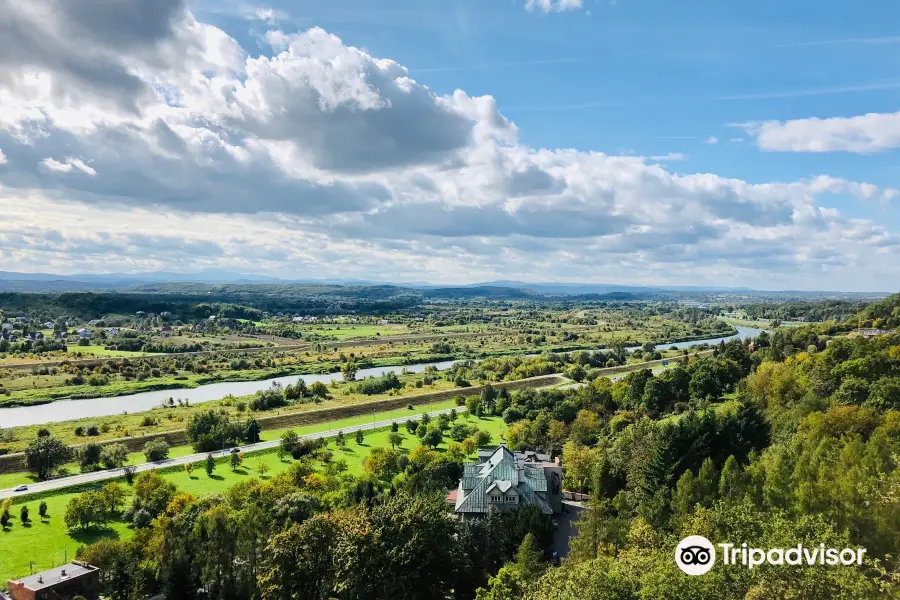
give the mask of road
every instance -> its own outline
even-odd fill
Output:
[[[78,485],[123,477],[125,473],[124,469],[120,468],[76,475],[30,484],[27,492],[16,492],[12,489],[0,490],[0,499],[23,496]],[[340,431],[352,434],[358,430],[370,430],[389,426],[394,422],[401,424],[407,421],[420,419],[421,414],[415,414],[395,419],[391,419],[320,432],[300,436],[301,439],[317,439],[333,437]],[[208,454],[218,457],[229,456],[231,449],[210,453],[202,453],[150,463],[145,463],[134,466],[135,473],[204,461]],[[280,444],[280,440],[274,440],[240,446],[241,453],[251,452],[275,448]],[[432,417],[451,412],[452,408],[427,413]],[[465,412],[465,406],[454,408],[458,413]]]

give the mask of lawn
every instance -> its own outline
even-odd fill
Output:
[[[68,531],[62,519],[68,502],[77,494],[61,492],[44,498],[48,505],[49,519],[41,523],[37,516],[39,500],[19,500],[12,506],[13,523],[7,530],[0,532],[0,581],[29,574],[32,560],[35,571],[50,568],[63,562],[64,555],[70,560],[79,546],[88,544],[103,538],[125,538],[131,535],[131,529],[120,521],[111,522],[105,529],[85,533]],[[263,478],[269,478],[293,464],[290,459],[279,460],[277,454],[271,450],[258,453],[245,454],[242,466],[233,472],[225,462],[219,462],[212,476],[207,476],[201,463],[195,464],[193,473],[189,476],[185,470],[176,470],[164,474],[165,478],[171,481],[182,491],[197,495],[222,492],[238,482],[259,477],[258,469],[260,464],[266,464],[269,470]],[[387,439],[389,428],[367,434],[362,445],[357,444],[352,434],[348,434],[346,446],[338,450],[332,441],[328,444],[336,459],[347,460],[349,473],[362,474],[363,459],[373,447],[390,447]],[[470,417],[467,421],[491,433],[494,445],[501,441],[500,435],[507,425],[498,417],[478,418]],[[22,525],[18,519],[20,504],[28,504],[34,521],[28,526]],[[400,432],[404,437],[403,449],[409,450],[419,445],[419,440],[401,427]],[[320,424],[320,431],[349,426],[348,420]],[[449,437],[445,437],[438,450],[446,449]],[[429,411],[439,408],[429,406]],[[378,420],[392,418],[381,416]],[[462,413],[458,419],[466,419]]]
[[[407,334],[409,331],[405,325],[325,325],[321,326],[303,326],[301,329],[304,337],[315,336],[337,339],[344,339],[354,337],[374,337],[378,336],[387,337]]]

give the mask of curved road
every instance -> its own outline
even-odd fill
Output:
[[[126,472],[121,468],[76,475],[29,484],[27,492],[15,492],[13,488],[0,491],[0,499],[11,497],[23,497],[33,493],[43,492],[87,483],[96,482],[123,477]],[[351,433],[361,430],[376,429],[389,426],[394,422],[401,424],[411,420],[418,420],[422,414],[416,414],[399,418],[372,422],[339,429],[330,430],[303,435],[299,439],[317,439],[333,437],[340,431]],[[215,457],[229,456],[231,448],[223,451],[207,452],[156,462],[134,465],[136,473],[203,461],[211,453]],[[280,444],[280,440],[274,440],[245,445],[240,447],[242,453],[250,452],[274,448]],[[452,408],[426,413],[433,417],[452,412]],[[465,406],[455,408],[458,413],[465,412]]]

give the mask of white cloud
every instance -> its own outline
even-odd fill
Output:
[[[718,144],[719,140],[718,138],[714,136],[710,136],[706,141],[707,144],[713,145]]]
[[[96,171],[80,159],[76,158],[68,158],[61,162],[49,157],[41,161],[42,166],[51,171],[63,173],[70,173],[75,169],[92,176],[96,175]]]
[[[871,113],[852,117],[810,118],[785,121],[771,121],[747,123],[742,125],[749,134],[755,137],[758,145],[761,149],[770,151],[823,152],[843,151],[858,153],[874,153],[900,147],[900,112],[894,113]]]
[[[318,28],[295,34],[269,31],[270,50],[251,57],[234,39],[172,4],[170,20],[134,40],[108,39],[102,15],[79,25],[81,51],[102,57],[107,67],[123,66],[125,78],[107,81],[106,99],[95,92],[94,84],[105,72],[73,69],[72,63],[27,59],[29,77],[0,78],[0,143],[8,158],[0,194],[10,226],[0,224],[0,260],[7,269],[58,271],[227,269],[296,277],[348,276],[457,282],[493,278],[615,280],[642,283],[706,283],[784,286],[880,287],[900,251],[900,239],[887,228],[821,206],[820,197],[837,195],[864,200],[889,200],[897,191],[826,176],[791,182],[751,183],[707,173],[674,173],[665,164],[686,158],[677,153],[646,157],[527,147],[492,97],[435,93],[395,61],[373,56]],[[56,38],[70,34],[74,25],[56,23],[54,27],[20,32],[31,45],[68,46]],[[46,3],[10,4],[10,10],[37,10]],[[15,14],[11,22],[33,22]]]
[[[8,163],[7,162],[7,158],[5,154],[3,152],[1,148],[0,150],[0,165]]]
[[[539,10],[545,13],[554,12],[562,12],[583,9],[584,0],[527,0],[526,5],[527,10],[531,11],[535,10]]]

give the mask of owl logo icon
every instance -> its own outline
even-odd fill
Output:
[[[715,562],[715,551],[714,546],[706,537],[693,535],[687,537],[680,541],[675,551],[675,561],[678,567],[685,573],[692,576],[701,575],[707,573],[713,566]]]

